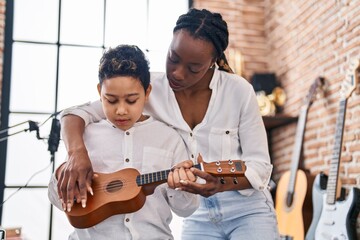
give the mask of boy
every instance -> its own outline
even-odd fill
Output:
[[[84,133],[85,144],[88,150],[94,172],[111,173],[126,168],[134,168],[143,174],[168,169],[188,158],[186,149],[183,140],[176,131],[162,123],[142,113],[151,91],[149,65],[143,53],[137,46],[121,45],[105,52],[100,61],[98,90],[106,118],[98,123],[90,124],[86,129]],[[144,206],[138,211],[127,214],[118,214],[110,217],[92,227],[81,229],[77,229],[70,235],[69,239],[95,239],[99,240],[118,239],[173,239],[169,225],[172,219],[171,210],[181,217],[186,217],[192,214],[198,207],[198,199],[197,195],[169,188],[167,184],[163,184],[156,187],[153,194],[147,196]],[[63,197],[58,195],[57,182],[59,171],[64,165],[63,163],[56,171],[49,184],[49,198],[52,204],[60,209],[70,212],[72,204],[62,202]],[[77,199],[85,208],[86,201]],[[97,189],[92,189],[95,196]],[[193,181],[196,179],[181,179]]]

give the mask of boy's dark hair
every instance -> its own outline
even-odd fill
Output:
[[[145,91],[148,87],[150,83],[149,63],[146,58],[144,54],[137,46],[133,45],[120,45],[114,48],[110,48],[104,52],[100,60],[99,71],[98,75],[99,79],[100,85],[107,79],[119,76],[130,76],[139,79],[143,86]]]
[[[205,40],[211,42],[214,46],[216,50],[215,56],[220,70],[231,72],[233,72],[228,65],[224,52],[228,46],[229,40],[229,34],[227,24],[223,19],[220,13],[213,13],[205,9],[200,10],[194,8],[189,10],[186,14],[184,14],[179,17],[173,30],[173,34],[174,33],[179,30],[183,29],[189,32],[193,37]]]

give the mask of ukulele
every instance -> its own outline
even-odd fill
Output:
[[[359,80],[360,64],[359,60],[356,60],[351,63],[347,76],[341,86],[340,96],[340,104],[336,124],[335,137],[335,141],[332,158],[330,164],[329,174],[326,188],[326,192],[323,196],[323,202],[320,217],[317,222],[314,223],[316,227],[314,238],[318,240],[327,239],[336,239],[353,240],[357,239],[356,222],[360,208],[360,189],[352,186],[346,199],[337,199],[338,193],[340,188],[338,179],[339,175],[339,170],[343,138],[343,132],[345,123],[347,99],[348,99],[356,88]],[[314,239],[310,235],[308,239]],[[317,219],[313,219],[315,222]]]
[[[70,212],[65,212],[70,223],[73,227],[80,228],[89,228],[99,223],[109,217],[116,214],[122,214],[135,212],[142,208],[145,203],[146,196],[152,194],[156,186],[166,182],[169,173],[173,169],[164,170],[152,173],[140,174],[135,168],[126,168],[116,172],[107,174],[101,173],[95,173],[99,176],[93,179],[92,186],[94,192],[93,196],[88,196],[86,208],[82,208],[81,203],[75,202]],[[220,161],[208,163],[202,162],[193,166],[214,176],[221,177],[234,177],[234,183],[238,183],[236,177],[244,175],[246,167],[243,161],[239,160],[230,160],[226,161]]]
[[[324,78],[318,77],[311,86],[308,95],[307,95],[301,108],[296,132],[295,143],[292,155],[291,169],[282,175],[278,183],[276,194],[276,212],[278,221],[279,231],[282,239],[303,240],[305,232],[303,215],[304,209],[304,202],[307,192],[307,186],[308,184],[307,177],[304,171],[298,168],[300,159],[304,134],[308,110],[312,103],[316,92],[324,83]],[[311,204],[311,197],[310,199],[310,206]],[[309,222],[311,219],[310,215]]]

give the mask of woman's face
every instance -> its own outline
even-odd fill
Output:
[[[199,39],[195,39],[185,30],[180,30],[174,33],[172,41],[169,48],[166,63],[166,71],[170,87],[175,91],[180,91],[186,89],[195,88],[203,82],[201,81],[214,63],[215,59],[213,54],[215,50],[213,44],[207,41]],[[208,85],[208,81],[204,83]]]

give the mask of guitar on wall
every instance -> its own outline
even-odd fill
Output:
[[[308,110],[312,103],[317,91],[324,83],[324,78],[318,77],[311,86],[308,94],[304,100],[304,103],[301,108],[297,126],[294,149],[292,155],[291,169],[282,175],[278,183],[276,194],[276,208],[275,206],[278,221],[279,231],[282,239],[295,240],[303,240],[305,232],[303,214],[309,214],[303,212],[309,208],[304,209],[304,203],[308,187],[307,188],[308,182],[306,174],[303,170],[299,169],[299,161],[301,157],[303,139],[307,116]],[[311,196],[309,201],[311,206]]]
[[[343,138],[343,134],[346,112],[347,100],[356,88],[359,80],[360,64],[359,60],[355,60],[351,65],[349,70],[350,74],[347,75],[341,87],[340,96],[341,94],[340,105],[336,123],[335,140],[332,157],[330,164],[329,174],[326,188],[326,192],[323,196],[323,202],[320,217],[316,225],[315,237],[310,239],[322,240],[323,239],[345,239],[353,240],[357,239],[356,222],[360,208],[360,189],[355,187],[351,188],[347,197],[345,200],[341,200],[337,199],[339,188],[339,183],[338,178]]]
[[[152,173],[140,174],[135,168],[126,168],[115,172],[107,174],[101,173],[97,173],[98,177],[93,179],[92,187],[94,191],[94,196],[88,196],[86,208],[82,208],[81,204],[75,202],[70,212],[65,212],[70,223],[73,227],[80,228],[89,228],[99,223],[112,215],[136,212],[144,206],[147,195],[151,195],[154,191],[155,187],[167,181],[168,175],[172,169],[164,170]],[[194,165],[194,167],[213,175],[221,178],[222,181],[224,177],[233,177],[234,184],[238,182],[236,177],[243,177],[245,172],[246,167],[243,161],[239,160],[229,160],[227,161],[220,161],[208,163],[204,162]]]

